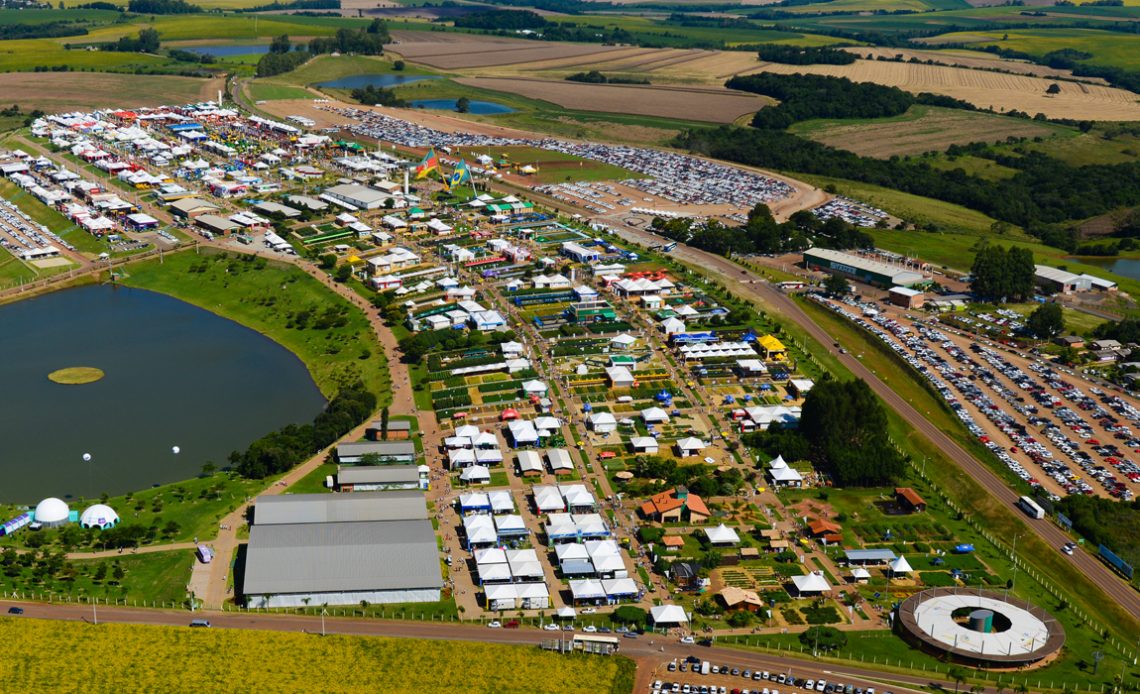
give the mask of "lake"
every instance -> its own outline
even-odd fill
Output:
[[[489,115],[511,113],[516,110],[500,103],[478,100],[470,100],[468,112],[477,115]],[[409,102],[412,107],[439,110],[445,110],[456,111],[457,99],[422,99]]]
[[[219,58],[229,57],[243,55],[257,55],[269,53],[269,45],[265,44],[249,44],[243,45],[231,44],[227,45],[193,46],[183,48],[183,50],[203,55]]]
[[[1132,279],[1140,280],[1140,259],[1130,258],[1095,258],[1084,257],[1080,258],[1070,258],[1073,260],[1078,260],[1083,263],[1103,268],[1115,274]]]
[[[310,422],[326,403],[302,362],[289,351],[253,330],[166,295],[137,289],[89,285],[0,307],[0,378],[5,406],[0,422],[0,501],[33,504],[46,496],[90,498],[104,492],[115,494],[194,477],[208,460],[223,468],[229,453],[286,424]],[[47,380],[50,372],[70,366],[94,366],[106,372],[103,380],[85,385],[60,385]],[[93,456],[88,464],[81,459],[86,451]]]
[[[316,86],[322,87],[348,89],[362,88],[370,86],[379,87],[392,87],[419,81],[441,79],[441,76],[390,74],[360,74],[343,77],[335,80],[320,82]]]

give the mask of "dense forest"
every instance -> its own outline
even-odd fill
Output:
[[[157,53],[160,47],[160,34],[154,28],[141,29],[135,37],[126,36],[119,38],[117,42],[101,45],[100,49],[104,51],[149,53]]]
[[[881,486],[898,481],[904,474],[906,461],[888,439],[886,411],[864,380],[841,381],[825,379],[815,384],[805,399],[798,429],[790,430],[777,428],[745,435],[744,442],[748,445],[760,448],[770,455],[782,455],[786,461],[809,460],[822,472],[827,473],[838,486],[850,487]]]
[[[725,86],[729,88],[764,95],[781,101],[779,105],[762,109],[753,117],[752,126],[759,129],[783,130],[795,122],[817,118],[877,118],[901,115],[917,103],[950,107],[973,109],[972,105],[950,98],[926,93],[916,96],[897,88],[870,83],[857,83],[845,78],[817,75],[760,73],[731,78]]]
[[[835,249],[868,248],[873,247],[873,238],[844,220],[833,218],[824,221],[807,211],[796,212],[787,222],[777,223],[766,205],[758,204],[750,211],[747,222],[741,227],[728,226],[715,220],[697,222],[688,218],[654,218],[652,228],[662,236],[717,254],[727,256],[735,255],[781,253],[802,250],[815,246]]]
[[[796,65],[828,64],[837,65],[846,65],[854,63],[858,59],[856,55],[850,52],[828,47],[803,47],[779,44],[763,44],[757,47],[758,57],[762,61]]]
[[[980,299],[993,302],[1022,301],[1032,297],[1034,292],[1035,274],[1035,265],[1032,251],[1024,248],[995,246],[988,245],[977,251],[971,270],[971,291]]]
[[[359,103],[373,106],[378,105],[400,107],[406,106],[406,102],[396,96],[395,92],[392,89],[371,85],[361,88],[356,88],[351,91],[352,98]]]
[[[233,451],[228,460],[235,470],[247,478],[260,479],[286,471],[328,446],[368,418],[376,408],[376,397],[360,382],[341,389],[310,425],[290,425],[256,440],[243,452]]]
[[[141,14],[169,15],[174,14],[187,14],[202,13],[202,8],[182,0],[130,0],[127,7],[129,12]]]
[[[54,21],[37,24],[23,24],[19,23],[7,24],[0,24],[0,40],[32,39],[39,38],[51,38],[86,35],[89,31],[78,23],[70,21]]]
[[[491,9],[475,12],[454,18],[454,23],[456,27],[492,30],[515,31],[519,30],[544,28],[550,23],[534,11],[524,10],[509,10]]]
[[[1017,156],[990,153],[986,155],[1001,165],[1017,170],[1016,176],[994,181],[971,176],[960,169],[944,171],[918,160],[876,159],[829,147],[781,131],[724,127],[686,131],[674,143],[693,152],[757,167],[851,179],[961,205],[1022,227],[1051,245],[1070,249],[1076,244],[1065,222],[1092,217],[1118,208],[1140,206],[1140,163],[1105,164],[1074,167],[1036,151]]]
[[[315,55],[338,52],[365,55],[379,55],[383,53],[383,45],[391,40],[386,23],[376,18],[368,27],[360,29],[339,28],[334,36],[313,38],[307,43],[307,50],[299,46],[295,50],[287,35],[275,37],[271,43],[269,52],[262,56],[255,69],[257,77],[267,77],[292,71]]]

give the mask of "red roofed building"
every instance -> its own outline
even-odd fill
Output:
[[[661,522],[678,522],[687,521],[691,523],[705,523],[711,515],[703,500],[697,495],[689,493],[685,487],[680,486],[675,489],[655,495],[641,505],[640,509],[644,517]]]
[[[842,539],[841,535],[842,529],[840,525],[823,519],[814,519],[807,525],[812,536],[829,543],[839,543]]]
[[[897,504],[900,508],[908,510],[910,512],[922,512],[926,510],[926,503],[924,499],[911,488],[896,488],[895,491]]]

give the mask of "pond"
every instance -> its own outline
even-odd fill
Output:
[[[257,55],[269,53],[269,46],[265,44],[247,44],[243,45],[235,44],[224,45],[193,46],[184,48],[184,50],[202,55],[206,55],[217,58],[222,58],[243,55]]]
[[[490,115],[511,113],[516,110],[500,103],[478,100],[470,100],[468,112],[477,115]],[[456,111],[457,99],[422,99],[409,102],[412,107],[419,108]]]
[[[315,85],[321,87],[347,89],[364,88],[369,86],[380,87],[394,87],[419,81],[441,79],[441,76],[393,74],[360,74],[348,76],[329,81],[321,82]]]
[[[208,460],[225,467],[229,453],[286,424],[310,422],[326,402],[301,361],[289,351],[253,330],[171,297],[149,291],[91,285],[0,306],[0,377],[5,405],[0,422],[0,501],[32,504],[47,496],[91,498],[104,492],[115,494],[194,477]],[[57,369],[77,366],[96,367],[106,373],[102,379],[85,385],[61,385],[46,377]],[[82,460],[84,452],[93,456],[88,464]]]
[[[1083,263],[1103,268],[1108,271],[1115,274],[1132,279],[1140,280],[1140,259],[1132,258],[1094,258],[1082,257],[1080,258],[1069,258],[1072,260],[1078,260]]]

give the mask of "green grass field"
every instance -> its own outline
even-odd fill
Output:
[[[341,385],[361,379],[377,397],[381,406],[390,403],[390,378],[383,351],[365,316],[356,308],[330,291],[304,272],[291,266],[271,262],[258,269],[259,263],[245,261],[233,256],[184,252],[166,255],[164,265],[153,259],[129,266],[124,281],[128,285],[162,292],[212,311],[261,332],[296,354],[305,364],[323,393],[331,397]],[[328,327],[320,326],[321,316],[327,317]]]
[[[57,601],[82,597],[129,601],[166,603],[170,608],[184,603],[194,555],[190,550],[132,555],[128,552],[113,558],[67,561],[54,574],[42,572],[38,562],[26,567],[21,566],[18,574],[9,566],[0,576],[0,591],[13,592],[46,600],[49,594],[54,594]],[[114,568],[117,563],[124,575],[121,580],[114,579]],[[105,567],[103,577],[98,574],[100,565]]]
[[[0,288],[9,287],[34,280],[37,276],[36,271],[5,249],[0,248]]]
[[[852,13],[867,12],[891,12],[902,11],[925,12],[932,10],[945,10],[968,9],[970,5],[963,0],[829,0],[831,1],[788,7],[789,12],[808,14],[848,12]]]
[[[508,694],[631,692],[635,663],[626,657],[566,656],[545,652],[533,646],[514,646],[458,641],[417,640],[335,635],[323,637],[295,632],[230,629],[204,629],[104,623],[97,628],[83,623],[0,617],[0,635],[9,645],[8,655],[0,665],[0,675],[27,688],[48,687],[96,692],[141,691],[175,694],[206,691],[319,692],[387,692],[490,691]],[[60,668],[61,653],[67,653],[68,668]],[[470,639],[478,638],[478,627],[471,627]],[[348,668],[333,666],[340,661],[354,663]]]
[[[255,101],[263,101],[291,99],[315,98],[313,94],[304,88],[291,86],[259,82],[252,82],[248,88],[250,98]]]

